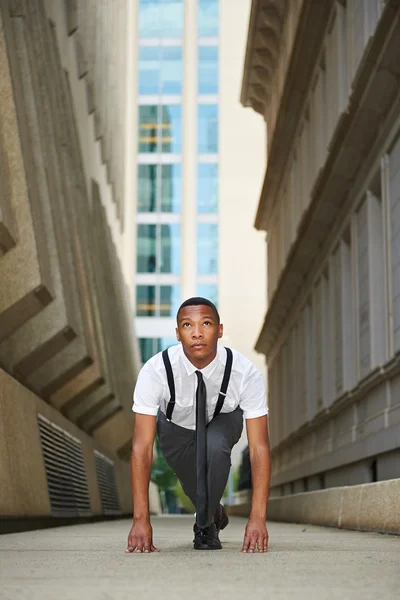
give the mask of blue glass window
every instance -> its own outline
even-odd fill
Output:
[[[217,274],[218,270],[218,224],[203,223],[199,223],[197,227],[197,273],[200,275],[204,275]]]
[[[178,309],[181,303],[180,296],[180,285],[161,285],[160,288],[160,301],[159,312],[160,316],[165,317],[175,317]],[[175,342],[171,343],[177,343],[176,339],[175,337]]]
[[[181,228],[179,224],[162,224],[160,232],[161,236],[161,245],[160,268],[160,273],[167,273],[180,274],[181,268]]]
[[[150,153],[158,151],[159,134],[158,119],[158,106],[151,105],[139,106],[139,152],[143,152]]]
[[[137,273],[152,273],[156,271],[156,225],[140,224],[137,227]]]
[[[218,47],[214,46],[200,46],[198,50],[198,94],[218,94]]]
[[[218,153],[218,105],[214,104],[200,104],[198,107],[198,151],[200,154],[213,153]]]
[[[182,145],[182,136],[181,105],[141,105],[139,108],[139,153],[154,153],[158,152],[169,153],[180,153]]]
[[[218,307],[218,285],[212,284],[198,284],[196,292],[197,296],[208,299],[212,302]]]
[[[162,177],[161,180],[161,212],[177,213],[181,213],[182,197],[182,181],[181,164],[165,164],[161,166]]]
[[[217,37],[219,28],[218,26],[219,17],[218,0],[198,0],[198,37]]]
[[[182,130],[181,107],[180,105],[162,105],[161,110],[161,149],[162,153],[180,153],[182,145]]]
[[[139,338],[139,342],[142,362],[144,363],[148,361],[151,357],[169,347],[178,344],[176,338]]]
[[[199,163],[198,166],[197,193],[197,211],[199,214],[210,213],[217,213],[218,209],[218,164],[210,163]]]
[[[156,95],[161,94],[174,95],[178,95],[182,93],[182,47],[139,47],[139,95]]]
[[[183,34],[183,0],[140,0],[139,7],[139,38],[180,38]]]
[[[137,316],[155,316],[156,312],[156,290],[155,286],[138,285],[136,288],[136,312]]]
[[[138,212],[155,212],[157,209],[157,165],[138,165]]]

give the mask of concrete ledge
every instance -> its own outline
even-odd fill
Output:
[[[335,527],[363,531],[373,531],[385,533],[400,534],[400,479],[394,479],[375,483],[352,486],[346,486],[284,496],[270,498],[268,505],[268,520],[273,521],[293,522]],[[251,491],[236,496],[232,505],[228,507],[229,514],[235,516],[248,516],[251,508]]]

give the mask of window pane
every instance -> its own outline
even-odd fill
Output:
[[[199,46],[198,83],[198,94],[218,94],[218,47]]]
[[[180,305],[180,285],[173,285],[171,286],[160,286],[160,316],[165,317],[175,317],[178,309]]]
[[[157,185],[157,165],[138,165],[138,212],[156,212]]]
[[[162,94],[177,95],[182,93],[182,47],[164,47],[162,50],[162,77],[161,92]]]
[[[203,104],[198,106],[198,153],[218,153],[218,105],[207,105]]]
[[[155,296],[155,286],[146,286],[140,285],[136,287],[137,303],[137,307],[136,312],[137,316],[155,316],[156,309]]]
[[[197,273],[200,275],[217,274],[218,268],[218,224],[200,223],[197,230]]]
[[[198,0],[198,37],[214,37],[218,36],[218,0]]]
[[[140,0],[139,11],[139,35],[141,38],[162,37],[182,37],[183,31],[183,0]]]
[[[139,94],[149,95],[154,94],[158,94],[160,91],[160,81],[161,59],[161,47],[139,47]]]
[[[158,345],[159,351],[163,351],[163,350],[175,345],[178,345],[179,342],[177,341],[176,337],[172,337],[168,338],[162,338],[158,340]]]
[[[143,38],[159,37],[161,34],[160,22],[161,0],[140,0],[139,7],[139,36]]]
[[[217,306],[218,306],[218,286],[216,285],[202,284],[198,284],[197,287],[197,296],[208,299],[212,302]]]
[[[139,343],[141,355],[141,359],[143,363],[147,362],[152,356],[158,352],[157,343],[159,340],[151,338],[139,338]]]
[[[217,213],[218,209],[218,164],[203,163],[205,164],[199,163],[198,168],[197,195],[197,207],[198,213]]]
[[[167,273],[180,274],[181,268],[181,229],[179,224],[170,224],[172,225],[163,224],[161,227],[161,256],[160,273]]]
[[[151,273],[156,271],[156,225],[139,224],[137,228],[138,237],[137,244],[137,273]]]
[[[182,185],[181,164],[172,164],[170,165],[161,165],[162,172],[161,189],[161,212],[181,213],[182,192]]]
[[[182,126],[181,121],[181,105],[161,105],[162,121],[161,127],[162,131],[161,133],[162,141],[162,152],[167,153],[181,153]]]
[[[158,132],[158,127],[157,123],[158,119],[158,106],[152,105],[148,106],[139,106],[139,152],[157,152]]]

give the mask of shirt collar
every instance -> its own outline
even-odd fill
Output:
[[[209,379],[212,375],[220,362],[220,356],[221,348],[222,347],[218,346],[216,356],[211,363],[202,369],[198,369],[192,364],[186,356],[181,345],[180,351],[181,357],[182,362],[185,368],[188,375],[191,375],[195,373],[195,371],[199,370],[206,379]]]

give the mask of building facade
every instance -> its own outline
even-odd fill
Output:
[[[268,161],[256,219],[256,227],[267,232],[268,272],[268,308],[256,348],[267,357],[269,383],[270,429],[273,458],[272,496],[400,478],[400,272],[399,268],[400,194],[400,127],[399,78],[400,26],[399,3],[391,0],[304,0],[288,1],[253,0],[241,101],[263,116],[268,128]]]
[[[218,305],[226,330],[225,344],[230,343],[254,359],[263,369],[263,360],[253,352],[258,317],[265,311],[265,277],[259,279],[255,290],[250,275],[258,268],[263,273],[262,238],[251,229],[256,207],[254,197],[262,176],[264,134],[256,124],[260,118],[240,108],[240,71],[236,66],[244,61],[245,40],[250,4],[247,0],[239,2],[232,13],[231,2],[223,0],[138,0],[137,59],[138,145],[136,157],[137,196],[136,327],[144,361],[159,351],[175,343],[175,314],[181,302],[192,295],[205,296]],[[238,322],[238,311],[249,313],[244,320],[250,326],[245,332]],[[245,148],[252,145],[256,159],[252,162]]]
[[[129,461],[133,421],[131,409],[132,389],[141,364],[132,323],[132,312],[125,261],[133,226],[127,218],[132,202],[126,191],[132,189],[125,158],[130,145],[128,103],[131,83],[128,50],[135,7],[125,2],[74,2],[35,0],[15,2],[5,0],[0,7],[0,488],[1,526],[19,528],[60,518],[90,517],[130,513],[132,509]]]

